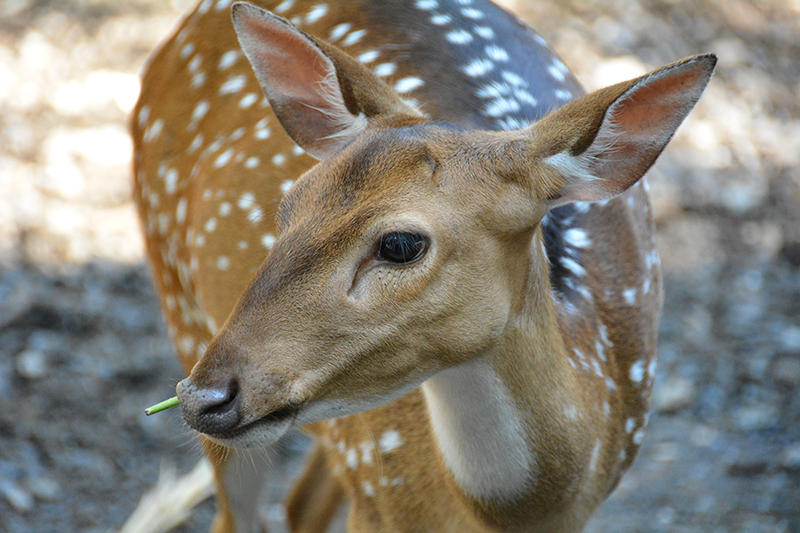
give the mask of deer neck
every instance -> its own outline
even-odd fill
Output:
[[[568,363],[547,273],[546,261],[538,235],[533,240],[529,270],[518,313],[512,318],[499,342],[477,359],[439,372],[420,387],[426,399],[432,427],[443,463],[457,486],[469,500],[494,507],[540,492],[539,487],[563,486],[580,476],[579,458],[582,448],[578,426],[565,419],[564,412],[582,412],[586,406],[574,404],[581,397],[574,373]]]

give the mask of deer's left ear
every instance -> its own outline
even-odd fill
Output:
[[[602,89],[565,105],[531,127],[533,155],[538,164],[543,165],[547,174],[555,173],[546,183],[533,185],[545,195],[551,207],[574,201],[597,201],[610,199],[622,193],[638,181],[651,166],[701,96],[710,78],[716,63],[716,56],[709,54],[685,59],[654,71],[640,78]]]

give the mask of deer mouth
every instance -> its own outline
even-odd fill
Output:
[[[301,409],[300,405],[291,404],[286,406],[231,430],[217,433],[206,433],[207,437],[221,445],[234,448],[247,448],[269,444],[278,440],[294,423],[297,419]]]

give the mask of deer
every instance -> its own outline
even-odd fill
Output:
[[[704,92],[717,62],[714,54],[695,55],[588,95],[543,39],[516,16],[485,0],[348,1],[300,0],[202,0],[149,60],[131,125],[134,142],[134,192],[161,306],[187,377],[176,386],[182,417],[200,436],[215,470],[217,509],[213,532],[259,531],[257,499],[269,479],[269,468],[252,460],[297,427],[315,437],[306,468],[287,498],[286,514],[292,532],[322,532],[346,501],[348,532],[577,532],[617,485],[643,443],[654,376],[662,284],[645,175]]]

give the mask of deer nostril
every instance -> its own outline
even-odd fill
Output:
[[[229,384],[224,397],[219,398],[218,403],[209,405],[201,414],[201,416],[206,415],[210,416],[223,415],[237,407],[238,399],[239,387],[237,382],[234,380]]]
[[[199,432],[211,435],[223,435],[236,427],[241,419],[240,407],[241,397],[239,386],[236,380],[231,380],[225,387],[198,387],[191,382],[189,377],[179,383],[177,390],[184,419],[188,425]]]

